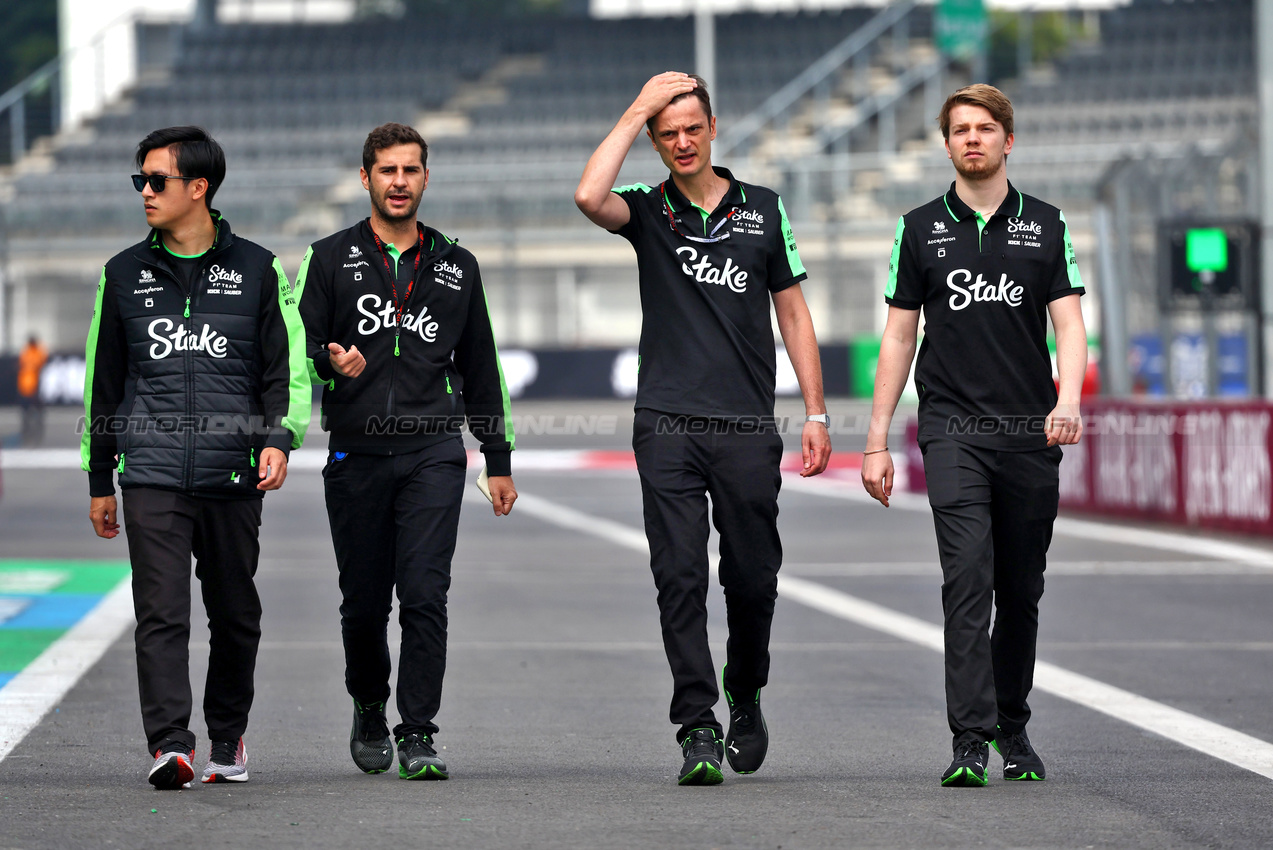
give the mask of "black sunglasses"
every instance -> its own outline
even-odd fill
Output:
[[[170,179],[187,181],[199,178],[184,177],[156,174],[149,175],[135,174],[130,176],[134,187],[138,192],[142,192],[147,182],[156,194],[161,193],[165,190],[166,181]]]

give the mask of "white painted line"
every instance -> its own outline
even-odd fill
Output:
[[[1150,548],[1273,569],[1273,550],[1241,543],[1168,531],[1107,523],[1069,517],[1059,517],[1054,524],[1054,533],[1095,541]],[[783,488],[812,495],[874,505],[884,511],[863,489],[859,482],[809,480],[784,475]],[[915,494],[895,492],[890,499],[890,508],[928,513],[930,508],[926,497]]]
[[[1221,561],[1065,561],[1048,559],[1047,572],[1048,577],[1067,576],[1096,577],[1145,577],[1254,576],[1269,578],[1271,574],[1269,569],[1255,565]],[[941,577],[941,567],[935,559],[931,561],[907,562],[813,563],[783,562],[783,574],[811,578],[842,577]]]
[[[647,556],[649,552],[648,543],[643,530],[634,528],[602,517],[591,515],[537,496],[520,493],[512,511],[527,514],[565,529],[604,539]]]
[[[1273,744],[1047,662],[1038,661],[1035,670],[1035,689],[1073,702],[1259,775],[1273,779]],[[943,627],[803,579],[779,575],[779,595],[814,609],[940,653],[944,651]],[[607,519],[598,518],[543,498],[521,494],[515,512],[527,498],[532,516],[567,529],[607,540],[630,550],[648,555],[648,547],[642,531]]]
[[[130,581],[126,579],[102,599],[100,603],[21,671],[0,690],[0,762],[4,759],[66,694],[135,620]]]

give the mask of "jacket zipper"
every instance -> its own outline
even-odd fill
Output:
[[[192,489],[194,472],[195,408],[193,366],[193,353],[188,347],[183,353],[185,393],[186,397],[186,433],[184,441],[184,457],[182,483],[183,489]],[[217,247],[215,240],[214,245],[205,254],[189,287],[184,286],[180,276],[172,273],[169,269],[145,257],[137,257],[145,265],[149,265],[162,271],[172,278],[185,293],[185,304],[183,316],[188,321],[191,317],[191,307],[192,299],[197,293],[197,287],[207,267],[208,260],[215,254],[220,253],[226,246]]]
[[[396,368],[400,353],[400,347],[399,342],[401,330],[401,320],[395,319],[395,337],[394,358],[390,364],[389,385],[386,400],[385,416],[394,416],[395,402],[395,390]],[[403,304],[402,313],[404,318],[410,305],[409,299]],[[419,282],[413,280],[412,293],[414,296],[414,284]],[[416,247],[418,251],[423,251],[423,246]],[[424,268],[423,257],[419,267]],[[389,290],[393,290],[392,284]]]

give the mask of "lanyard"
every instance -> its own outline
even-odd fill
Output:
[[[411,295],[423,251],[423,244],[424,232],[422,223],[417,222],[418,234],[418,240],[416,244],[417,252],[414,261],[412,276],[407,286],[405,298],[399,300],[396,284],[396,273],[389,263],[386,250],[382,241],[372,228],[372,235],[386,268],[396,307],[395,340],[395,348],[394,355],[399,357],[399,340],[402,323],[403,310]]]
[[[687,233],[681,233],[677,227],[675,218],[665,189],[666,181],[664,181],[659,188],[663,203],[663,209],[667,216],[671,230],[678,235],[695,242],[708,243],[718,242],[730,237],[729,231],[717,236],[721,229],[734,215],[737,211],[737,206],[721,219],[711,232],[703,237],[697,237]]]

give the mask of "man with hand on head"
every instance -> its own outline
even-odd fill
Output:
[[[485,457],[495,517],[509,514],[516,499],[509,460],[514,444],[510,406],[476,258],[445,235],[415,218],[428,181],[427,144],[412,127],[390,123],[372,130],[364,143],[361,178],[371,200],[371,217],[310,246],[296,278],[313,379],[323,384],[323,428],[330,432],[328,463],[324,470],[326,500],[343,601],[340,608],[348,690],[355,704],[349,748],[355,764],[366,773],[381,773],[391,768],[396,740],[400,778],[448,779],[448,769],[433,745],[446,661],[447,603],[467,459],[459,431],[465,418]],[[387,625],[396,586],[402,637],[396,704],[401,720],[390,739],[385,707],[391,690]]]
[[[188,727],[193,703],[189,681],[190,561],[193,553],[212,635],[203,707],[212,747],[202,782],[247,781],[244,737],[254,693],[254,667],[260,635],[261,604],[254,584],[263,493],[283,486],[290,449],[300,446],[309,422],[312,390],[306,368],[303,332],[292,289],[276,257],[237,235],[210,204],[226,173],[223,149],[200,127],[174,127],[152,132],[138,146],[133,185],[141,193],[150,236],[108,261],[103,270],[87,342],[82,467],[89,473],[91,521],[98,536],[110,539],[119,534],[113,472],[119,473],[137,622],[135,638],[141,706],[148,750],[155,757],[148,779],[158,789],[181,788],[193,778],[195,737]]]
[[[1014,143],[1012,105],[1002,91],[976,83],[949,96],[938,119],[956,175],[947,193],[899,219],[885,296],[889,311],[878,362],[872,413],[861,476],[868,493],[888,507],[895,473],[887,444],[889,427],[914,356],[921,308],[927,324],[915,371],[919,400],[919,437],[944,579],[945,684],[954,758],[940,780],[944,786],[985,786],[990,743],[1003,755],[1005,780],[1044,780],[1046,768],[1026,735],[1044,571],[1059,499],[1060,446],[1079,442],[1083,428],[1078,405],[1088,349],[1079,298],[1084,292],[1065,216],[1055,207],[1020,192],[1008,180],[1005,163]],[[1060,394],[1053,381],[1046,336],[1049,316],[1055,329]]]
[[[758,703],[769,672],[769,638],[782,551],[776,524],[782,442],[774,417],[776,362],[770,303],[801,387],[807,414],[802,433],[803,477],[823,472],[831,452],[816,336],[799,283],[806,277],[780,197],[769,189],[737,181],[729,171],[710,164],[716,123],[704,81],[692,75],[672,71],[653,77],[589,161],[575,195],[576,205],[594,223],[629,240],[637,253],[643,314],[633,443],[642,486],[645,523],[665,645],[674,680],[670,715],[684,759],[677,782],[683,785],[720,784],[723,756],[738,773],[756,772],[766,755],[769,735]],[[726,598],[729,634],[723,684],[730,711],[730,728],[725,737],[713,711],[719,696],[707,637],[708,493],[720,539],[720,579]],[[642,184],[612,189],[627,153],[643,127],[670,174],[656,189]]]

